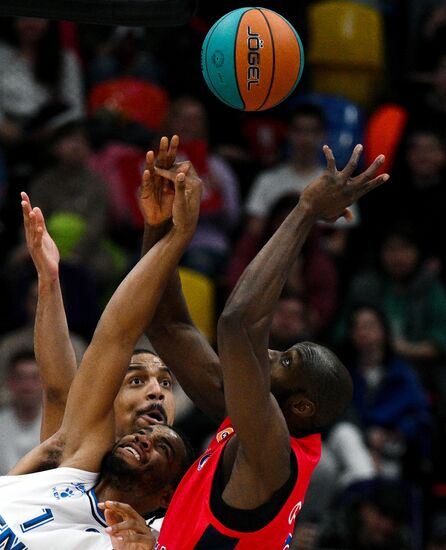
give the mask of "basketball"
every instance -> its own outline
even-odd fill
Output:
[[[292,93],[300,80],[304,64],[304,51],[299,35],[290,23],[279,14],[269,9],[253,7],[235,9],[222,17],[210,28],[203,43],[201,54],[201,65],[204,78],[210,90],[223,102],[231,107],[246,111],[263,111],[280,103]]]

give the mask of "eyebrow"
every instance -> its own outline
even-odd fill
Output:
[[[134,364],[130,364],[128,367],[127,372],[142,371],[147,371],[147,367],[144,365]],[[163,373],[168,374],[172,377],[173,375],[171,370],[167,367],[159,367],[159,371]]]

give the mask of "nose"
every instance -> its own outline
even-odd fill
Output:
[[[281,354],[278,351],[269,349],[268,352],[269,360],[272,362],[278,359],[278,356]]]
[[[157,379],[151,379],[148,385],[147,390],[146,399],[152,401],[157,401],[161,402],[165,400],[165,395],[164,388],[162,387]]]
[[[148,450],[150,445],[149,440],[144,432],[140,432],[142,433],[137,433],[134,437],[134,441],[139,444],[146,450]]]

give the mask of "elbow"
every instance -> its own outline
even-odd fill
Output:
[[[236,333],[240,334],[247,325],[247,321],[246,317],[241,309],[233,305],[229,304],[224,309],[218,321],[218,334],[227,334]]]

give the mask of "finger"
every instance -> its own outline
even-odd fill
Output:
[[[122,518],[112,510],[105,508],[104,511],[104,515],[106,522],[108,526],[112,526],[118,523]]]
[[[156,175],[160,176],[169,180],[170,181],[175,182],[176,177],[177,175],[176,171],[167,170],[162,168],[156,167],[155,166],[155,171]]]
[[[175,183],[175,191],[174,204],[178,207],[184,212],[186,208],[187,204],[186,195],[186,187],[185,183],[186,177],[184,173],[180,173],[176,175],[174,185]]]
[[[146,168],[149,172],[149,174],[153,174],[155,170],[155,156],[154,152],[151,150],[146,153]]]
[[[191,167],[191,162],[189,161],[185,161],[177,165],[176,170],[177,173],[182,172],[186,175],[189,171]]]
[[[127,514],[132,514],[130,513],[136,514],[135,510],[128,504],[117,501],[112,501],[108,500],[103,503],[105,508],[111,509],[117,512],[119,512]]]
[[[390,178],[389,174],[385,173],[372,179],[373,180],[368,181],[358,190],[357,194],[357,198],[359,198],[366,194],[372,190],[386,182]]]
[[[360,186],[365,182],[374,178],[377,172],[381,167],[385,161],[385,155],[379,155],[368,168],[354,179],[355,185],[357,182]]]
[[[169,147],[166,158],[166,168],[171,168],[176,158],[179,144],[179,136],[177,135],[173,135],[170,141]]]
[[[331,149],[328,145],[324,145],[323,147],[323,151],[326,159],[327,165],[327,170],[332,174],[336,173],[336,164],[335,159],[333,153]]]
[[[159,155],[166,155],[169,147],[169,140],[167,136],[162,136],[160,140]]]
[[[42,223],[39,220],[39,212],[41,217],[42,214],[39,208],[35,207],[30,213],[30,218],[33,229],[33,235],[34,245],[36,248],[41,246],[42,243],[43,229]]]
[[[128,519],[107,525],[109,526],[105,529],[107,533],[111,534],[115,537],[117,534],[122,535],[124,531],[131,529],[133,530],[138,529],[138,524],[132,519]],[[149,529],[147,526],[145,529]]]
[[[169,168],[169,166],[167,166],[167,158],[169,146],[169,139],[165,136],[163,136],[160,140],[160,144],[156,162],[157,165],[163,168]]]
[[[363,146],[361,144],[357,144],[353,150],[352,154],[347,164],[341,173],[346,179],[351,177],[351,176],[357,168],[359,163],[359,159],[363,150]]]
[[[37,227],[41,227],[43,229],[41,230],[46,230],[46,226],[45,221],[43,214],[43,213],[39,207],[35,207],[33,210],[35,214],[36,221]]]
[[[29,217],[30,211],[31,213],[31,208],[30,204],[26,200],[22,200],[21,202],[23,217],[25,228],[27,228],[28,227],[30,222]]]
[[[31,202],[29,198],[29,197],[26,192],[22,191],[20,194],[23,201],[24,201],[28,202],[31,207]]]

